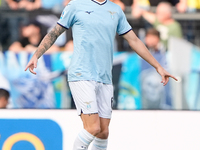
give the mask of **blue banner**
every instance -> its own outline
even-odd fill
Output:
[[[141,64],[141,60],[137,54],[133,53],[134,54],[129,55],[126,60],[122,63],[121,78],[120,76],[119,87],[118,105],[117,108],[120,109],[140,109],[142,108],[141,103],[141,99],[140,80]]]
[[[135,109],[179,109],[200,110],[200,49],[194,46],[189,49],[187,47],[188,57],[191,59],[186,67],[182,66],[178,67],[177,72],[184,72],[179,81],[181,84],[175,82],[170,79],[169,83],[164,87],[161,83],[161,78],[154,68],[141,58],[135,53],[125,53],[127,52],[120,53],[118,52],[114,53],[113,77],[114,91],[114,109],[130,110]],[[64,52],[49,55],[45,55],[39,59],[37,69],[36,68],[37,75],[33,75],[29,71],[25,72],[24,70],[32,55],[25,52],[19,53],[18,54],[8,51],[5,54],[0,53],[0,74],[4,76],[8,81],[10,85],[11,100],[10,101],[9,108],[72,108],[73,104],[69,88],[67,82],[67,70],[73,53]],[[177,64],[181,64],[182,59],[176,59],[175,55],[172,59],[166,59],[167,54],[164,53],[157,52],[152,54],[156,59],[167,71],[171,72],[169,65]],[[177,99],[177,95],[182,98]],[[176,71],[172,73],[176,75]],[[0,87],[2,83],[0,82]]]
[[[30,119],[0,119],[0,123],[1,127],[0,130],[1,136],[0,149],[3,150],[62,150],[63,144],[63,140],[62,131],[59,125],[55,122],[51,120],[46,120],[40,119],[42,120]]]
[[[188,108],[188,109],[193,110],[200,110],[200,49],[196,47],[192,47],[191,52],[191,66],[190,70],[191,70],[189,74],[185,77],[184,92],[184,97],[185,97]]]
[[[39,59],[38,64],[36,71],[37,75],[32,75],[29,71],[25,72],[24,70],[27,64],[31,57],[31,54],[26,53],[22,52],[17,54],[12,52],[7,51],[4,55],[1,63],[1,72],[8,80],[10,84],[11,102],[10,107],[13,108],[62,108],[62,95],[66,95],[70,92],[68,91],[63,92],[61,88],[62,86],[63,80],[66,80],[66,76],[61,76],[63,72],[67,69],[69,60],[72,54],[61,53],[57,53],[53,55],[45,55]]]

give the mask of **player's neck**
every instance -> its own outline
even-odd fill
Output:
[[[94,0],[101,3],[102,3],[106,1],[107,0]]]

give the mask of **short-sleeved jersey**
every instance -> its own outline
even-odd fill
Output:
[[[108,84],[112,84],[112,68],[113,58],[114,40],[116,32],[120,35],[126,34],[128,32],[132,29],[127,20],[124,13],[119,6],[108,0],[102,3],[94,0],[73,0],[67,5],[63,11],[59,20],[57,23],[62,26],[68,29],[68,28],[72,27],[73,38],[74,42],[74,51],[71,62],[69,67],[68,76],[68,81],[92,80],[98,82]]]

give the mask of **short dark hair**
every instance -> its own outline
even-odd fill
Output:
[[[158,37],[159,39],[160,37],[160,32],[158,31],[154,28],[151,28],[147,30],[146,35],[154,35]]]
[[[2,97],[6,97],[4,98],[9,99],[10,95],[10,94],[7,90],[0,88],[0,98]]]
[[[22,27],[27,27],[25,26],[33,25],[37,27],[41,30],[42,26],[42,24],[36,20],[30,20],[30,21],[22,23],[22,25],[21,23]]]

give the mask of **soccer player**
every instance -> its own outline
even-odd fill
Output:
[[[93,141],[92,150],[107,150],[107,140],[109,132],[108,128],[110,122],[112,110],[111,105],[113,98],[113,92],[111,70],[112,70],[113,54],[114,40],[116,32],[127,40],[133,50],[154,67],[161,76],[163,85],[166,85],[169,80],[169,77],[176,79],[161,67],[141,41],[137,38],[128,22],[127,21],[125,15],[119,6],[108,0],[72,0],[65,8],[57,24],[44,38],[28,64],[25,70],[29,69],[33,74],[37,74],[34,70],[37,66],[38,59],[48,50],[58,37],[60,35],[68,28],[72,27],[74,42],[74,51],[68,73],[68,78],[69,84],[76,106],[78,114],[81,116],[84,128],[78,135],[75,141],[73,150],[87,150],[90,143]]]

